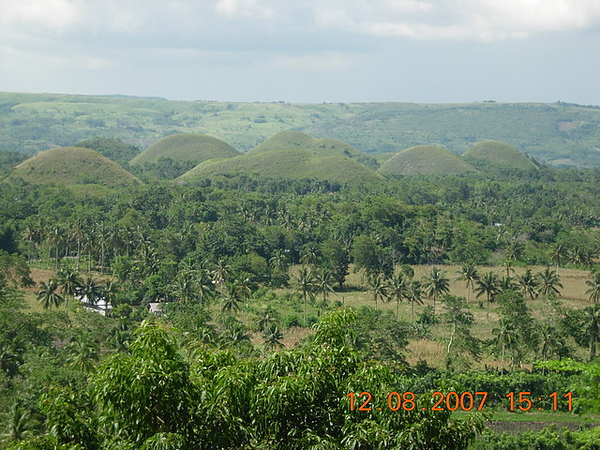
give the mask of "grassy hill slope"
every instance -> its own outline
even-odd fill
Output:
[[[129,185],[141,183],[137,178],[121,167],[115,162],[90,149],[75,147],[64,147],[48,150],[40,153],[19,164],[12,172],[6,180],[10,182],[16,182],[20,180],[34,184],[54,184],[63,185],[86,184],[98,184],[106,186],[112,186]]]
[[[148,147],[130,161],[131,165],[141,165],[145,163],[157,162],[160,157],[165,157],[180,161],[193,161],[198,163],[215,158],[225,158],[240,155],[235,149],[225,142],[217,138],[210,136],[192,133],[186,133],[184,134],[178,134],[166,137],[160,140]]]
[[[156,98],[0,93],[0,150],[34,153],[58,146],[71,146],[80,141],[100,136],[120,139],[143,148],[163,137],[176,133],[202,133],[221,139],[241,151],[248,151],[280,131],[293,130],[343,141],[365,153],[396,152],[417,145],[440,145],[457,154],[462,154],[474,144],[486,140],[499,140],[516,147],[545,164],[558,165],[600,166],[600,108],[559,102],[550,104],[532,103],[504,103],[486,102],[455,104],[369,103],[291,104],[283,103],[240,103],[205,101],[172,101]]]
[[[516,148],[503,142],[487,140],[476,144],[468,150],[462,156],[465,161],[482,168],[488,166],[504,168],[514,168],[524,170],[536,168],[535,164],[528,159],[527,156]]]
[[[436,146],[429,145],[425,146],[418,146],[412,147],[401,152],[384,162],[378,171],[380,174],[401,175],[434,174],[458,174],[476,170],[457,156],[442,148]]]
[[[297,131],[284,131],[278,133],[265,141],[250,151],[252,153],[256,153],[275,150],[298,149],[307,151],[317,156],[338,156],[352,158],[373,169],[377,169],[379,165],[374,157],[365,154],[354,147],[340,140],[328,138],[316,138],[304,133]]]
[[[197,179],[202,179],[209,176],[231,174],[258,174],[271,178],[280,178],[301,179],[305,178],[327,180],[338,182],[369,181],[379,181],[385,179],[364,165],[350,158],[338,156],[316,156],[304,150],[273,150],[247,154],[224,160],[214,160],[204,162],[180,177],[179,180],[191,182]]]

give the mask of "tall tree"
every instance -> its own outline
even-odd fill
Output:
[[[40,288],[37,293],[37,299],[41,302],[44,309],[48,309],[53,306],[57,308],[64,302],[64,298],[58,293],[59,286],[56,280],[52,279],[47,282],[49,283],[41,282],[40,284]]]
[[[586,284],[590,288],[586,290],[586,294],[589,294],[589,301],[595,304],[600,301],[600,272],[594,272],[589,276],[592,279],[586,280]]]
[[[314,299],[316,292],[315,278],[312,269],[311,269],[303,265],[295,281],[296,290],[302,294],[304,306],[304,325],[306,328],[307,322],[307,305],[309,298],[311,301]]]
[[[376,309],[378,305],[378,299],[386,302],[389,297],[386,280],[382,274],[377,274],[369,277],[368,281],[369,289],[373,295],[373,299],[375,302]]]
[[[583,320],[583,330],[588,339],[590,352],[590,360],[592,360],[596,357],[597,345],[600,340],[600,305],[596,304],[584,309]]]
[[[563,288],[563,286],[558,275],[556,271],[552,270],[548,267],[544,271],[537,274],[537,278],[539,283],[539,291],[545,298],[547,301],[550,297],[554,297],[560,295],[560,290],[557,288]]]
[[[536,279],[531,270],[532,269],[527,268],[523,274],[516,279],[520,287],[520,291],[525,298],[532,300],[537,297],[538,293],[538,283]]]
[[[425,276],[423,284],[424,289],[426,293],[429,297],[433,299],[434,303],[433,302],[434,313],[435,315],[436,307],[436,302],[443,294],[447,294],[449,291],[449,280],[446,276],[445,273],[436,267],[432,267],[431,271]]]
[[[489,271],[484,274],[478,281],[477,279],[476,299],[485,294],[487,301],[487,311],[486,318],[489,318],[489,311],[490,303],[494,300],[496,295],[500,292],[498,276],[493,272]]]
[[[467,295],[466,299],[468,304],[469,302],[470,292],[474,292],[476,282],[479,278],[478,272],[476,268],[473,264],[464,264],[458,272],[459,276],[458,279],[465,281],[467,291]]]
[[[416,280],[412,280],[408,285],[407,295],[406,297],[408,301],[411,305],[411,320],[414,321],[414,308],[415,304],[423,305],[422,295],[422,287],[420,282]]]
[[[387,288],[391,299],[396,301],[396,317],[399,318],[399,306],[400,302],[408,296],[409,284],[406,278],[402,273],[398,273],[387,281]]]

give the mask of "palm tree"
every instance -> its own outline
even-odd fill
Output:
[[[263,334],[264,341],[266,349],[272,350],[278,347],[282,347],[285,345],[280,341],[283,339],[283,335],[279,327],[276,323],[273,322],[268,325]]]
[[[411,304],[411,313],[412,321],[414,321],[414,308],[415,304],[423,305],[422,294],[422,289],[420,281],[412,280],[408,285],[407,293],[406,298]]]
[[[474,291],[475,286],[475,282],[479,279],[479,275],[474,265],[470,264],[464,264],[458,272],[459,275],[458,280],[464,280],[466,285],[467,293],[467,305],[469,302],[469,293]]]
[[[102,299],[104,287],[95,281],[92,276],[87,276],[85,280],[83,281],[79,290],[79,294],[81,299],[86,299],[87,303],[95,304]]]
[[[375,307],[377,308],[379,299],[385,302],[389,297],[387,289],[387,284],[383,275],[381,274],[371,276],[368,280],[368,284],[370,289],[373,293],[373,299],[375,302]]]
[[[118,306],[118,297],[120,293],[120,288],[118,282],[110,280],[105,280],[104,288],[102,291],[102,295],[108,304],[109,304],[114,308]]]
[[[586,289],[586,294],[589,294],[589,301],[595,304],[599,302],[600,298],[600,272],[592,272],[591,276],[590,274],[591,279],[586,281],[586,285],[591,286],[587,291]]]
[[[37,293],[37,299],[41,302],[44,309],[48,309],[53,306],[57,308],[63,303],[64,299],[57,291],[59,286],[56,280],[52,279],[47,282],[49,283],[41,282],[40,284],[41,288]]]
[[[230,315],[235,311],[239,311],[240,307],[239,303],[243,301],[243,297],[240,289],[238,285],[230,282],[225,282],[225,294],[223,294],[223,300],[222,313],[227,311]]]
[[[557,274],[561,263],[561,262],[565,260],[569,253],[567,249],[564,244],[560,243],[556,243],[551,247],[550,254],[550,259],[556,264],[556,268]]]
[[[95,367],[95,363],[100,359],[99,347],[98,343],[89,337],[84,335],[72,341],[68,347],[68,353],[69,355],[67,359],[72,366],[86,373],[93,371]]]
[[[175,278],[174,283],[171,287],[172,292],[177,299],[182,303],[188,303],[194,298],[195,290],[193,275],[189,272],[179,272]]]
[[[213,283],[219,286],[219,291],[222,295],[223,291],[223,284],[227,279],[229,275],[229,267],[224,260],[220,259],[215,266],[212,272],[212,279]]]
[[[433,303],[434,311],[434,315],[436,308],[436,301],[441,295],[449,293],[449,280],[442,271],[435,267],[433,267],[429,273],[425,278],[423,286],[427,295],[431,298],[433,298],[434,304]]]
[[[201,268],[196,271],[196,281],[195,283],[197,291],[198,298],[201,303],[205,303],[210,300],[214,298],[215,294],[214,284],[210,276],[210,272],[205,268]]]
[[[313,300],[316,293],[316,285],[314,275],[311,269],[310,269],[305,266],[303,266],[300,271],[298,276],[296,280],[296,289],[302,293],[304,305],[304,325],[306,328],[307,320],[307,303],[308,299]]]
[[[523,274],[516,279],[520,287],[520,291],[525,298],[532,300],[537,297],[538,293],[538,284],[535,276],[532,274],[531,269],[527,268]]]
[[[600,340],[600,307],[597,303],[584,309],[584,317],[583,315],[584,323],[584,328],[583,329],[589,338],[590,354],[590,360],[593,360],[596,356],[597,344]]]
[[[560,279],[556,271],[552,270],[547,266],[543,272],[536,274],[539,281],[539,293],[543,295],[547,301],[550,297],[558,296],[560,292],[558,288],[564,288],[560,281]]]
[[[489,317],[489,310],[490,302],[492,302],[497,294],[500,293],[498,276],[493,272],[489,271],[484,274],[478,281],[477,279],[476,298],[478,298],[484,294],[486,295],[488,312],[486,317]]]
[[[495,336],[493,341],[496,347],[500,349],[501,359],[505,362],[505,354],[507,350],[510,351],[514,350],[518,344],[518,333],[514,323],[510,320],[503,318],[500,321],[499,328],[495,328],[491,331]],[[514,361],[511,357],[511,366],[514,365]]]
[[[61,288],[61,292],[65,297],[66,303],[68,309],[68,298],[76,299],[75,298],[81,288],[82,284],[82,280],[78,272],[70,268],[65,268],[60,270],[57,274],[57,282]]]
[[[408,291],[408,283],[404,276],[400,273],[388,280],[387,284],[387,288],[391,299],[396,299],[396,317],[399,318],[399,304],[403,299],[407,297]]]
[[[15,402],[6,415],[5,426],[5,432],[1,436],[4,438],[0,440],[8,443],[21,441],[33,435],[35,429],[39,427],[39,425],[31,415],[31,411],[23,406],[20,401]]]
[[[326,304],[328,296],[330,292],[334,292],[333,287],[334,282],[331,271],[325,268],[322,268],[315,273],[315,284],[316,292],[322,294],[323,298],[323,304]]]

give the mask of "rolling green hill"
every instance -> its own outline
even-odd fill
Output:
[[[248,151],[281,131],[294,130],[317,136],[340,140],[365,153],[396,152],[416,145],[440,145],[457,154],[462,154],[479,141],[494,140],[505,142],[536,158],[541,163],[560,166],[600,166],[600,108],[559,102],[550,104],[481,102],[457,104],[364,103],[290,104],[282,102],[268,103],[241,103],[206,101],[173,101],[157,98],[149,98],[44,94],[0,93],[0,150],[34,153],[58,146],[71,146],[78,142],[98,137],[119,138],[130,144],[143,148],[164,137],[176,133],[201,133],[219,138],[241,151]]]
[[[304,150],[317,156],[338,156],[352,158],[373,169],[377,169],[379,165],[374,157],[365,154],[354,147],[340,140],[327,138],[316,138],[304,133],[297,131],[282,131],[268,139],[250,151],[252,153],[258,153],[267,151],[297,149]]]
[[[202,163],[179,178],[179,180],[189,182],[215,175],[258,174],[270,178],[280,178],[301,179],[305,178],[334,181],[343,183],[357,181],[379,181],[385,179],[364,165],[350,158],[339,156],[316,156],[304,150],[274,150],[251,153],[224,160],[213,160]]]
[[[503,142],[489,140],[478,143],[473,146],[462,155],[464,160],[480,168],[491,167],[508,168],[512,168],[524,170],[536,168],[535,164],[524,154],[516,148]]]
[[[160,157],[170,158],[179,161],[193,161],[198,163],[215,158],[226,158],[235,156],[239,154],[235,149],[225,142],[212,136],[190,133],[178,134],[166,137],[160,140],[148,147],[130,161],[130,165],[141,165],[145,163],[157,162]]]
[[[7,182],[17,182],[22,181],[33,184],[54,184],[63,185],[86,184],[97,184],[107,186],[114,186],[129,185],[141,183],[137,178],[121,167],[115,162],[90,149],[75,147],[61,147],[42,152],[28,159],[17,166],[7,178]]]
[[[401,175],[434,174],[438,175],[447,174],[458,174],[477,170],[456,156],[445,149],[437,146],[428,145],[426,146],[415,146],[400,152],[383,163],[378,172],[384,175]]]

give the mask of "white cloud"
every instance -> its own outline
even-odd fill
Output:
[[[351,66],[352,62],[349,56],[339,52],[325,52],[321,53],[293,56],[277,56],[269,64],[276,68],[281,69],[298,71],[317,72],[331,72],[348,70]]]

